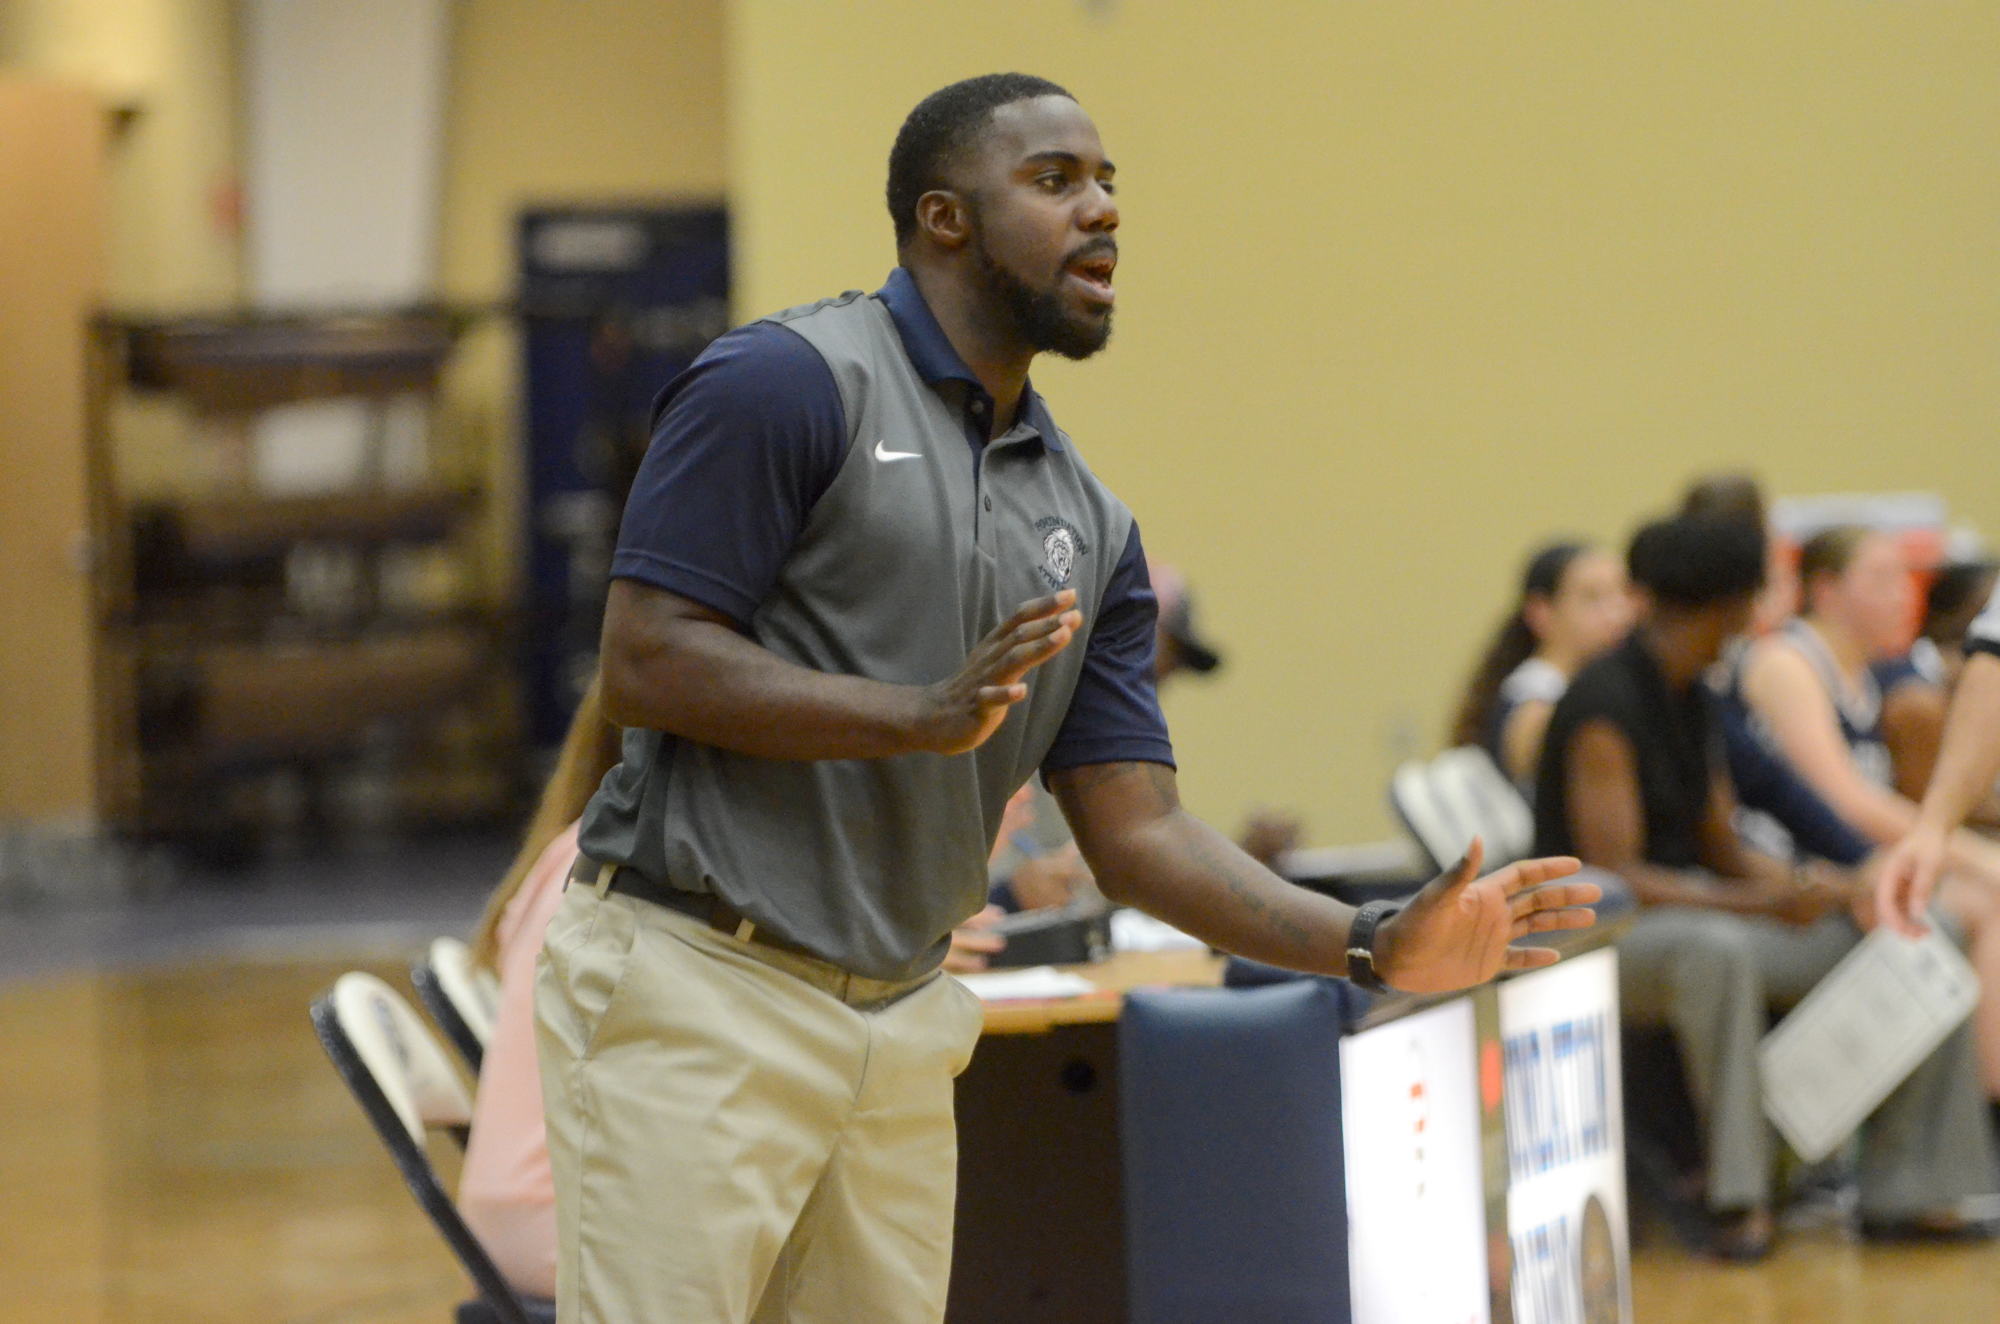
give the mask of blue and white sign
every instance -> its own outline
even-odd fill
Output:
[[[1627,1211],[1624,1170],[1616,952],[1608,947],[1505,983],[1499,990],[1509,1182],[1507,1204],[1515,1324],[1614,1324],[1631,1321]]]

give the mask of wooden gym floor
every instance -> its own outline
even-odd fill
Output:
[[[312,1038],[305,1007],[343,968],[367,968],[406,988],[404,963],[290,956],[261,959],[196,958],[140,970],[49,973],[0,984],[0,1320],[75,1324],[203,1321],[207,1324],[440,1324],[466,1292],[459,1274]],[[2000,1248],[1862,1249],[1824,1233],[1794,1235],[1767,1265],[1734,1269],[1703,1264],[1655,1243],[1635,1253],[1635,1308],[1643,1324],[1848,1324],[1911,1320],[1942,1324],[2000,1321]]]

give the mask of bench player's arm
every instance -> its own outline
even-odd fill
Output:
[[[1928,905],[1940,872],[1949,860],[1953,834],[2000,774],[2000,653],[1976,650],[1968,657],[1950,707],[1938,762],[1920,809],[1916,828],[1890,853],[1878,878],[1878,910],[1893,926],[1906,933],[1917,933],[1924,927],[1921,916]]]

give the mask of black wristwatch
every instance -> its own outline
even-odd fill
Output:
[[[1372,993],[1385,993],[1393,991],[1382,978],[1375,964],[1375,941],[1381,925],[1403,909],[1402,904],[1384,900],[1366,902],[1357,910],[1351,925],[1347,946],[1347,978],[1357,986]]]

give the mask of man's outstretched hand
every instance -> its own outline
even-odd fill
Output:
[[[1602,897],[1597,884],[1555,882],[1578,871],[1581,862],[1568,856],[1520,861],[1483,878],[1476,877],[1483,859],[1483,841],[1475,837],[1460,863],[1431,881],[1377,932],[1376,973],[1397,990],[1424,993],[1452,991],[1486,982],[1503,970],[1525,970],[1553,964],[1559,955],[1550,948],[1509,946],[1513,940],[1530,933],[1585,928],[1596,922],[1590,905]]]

